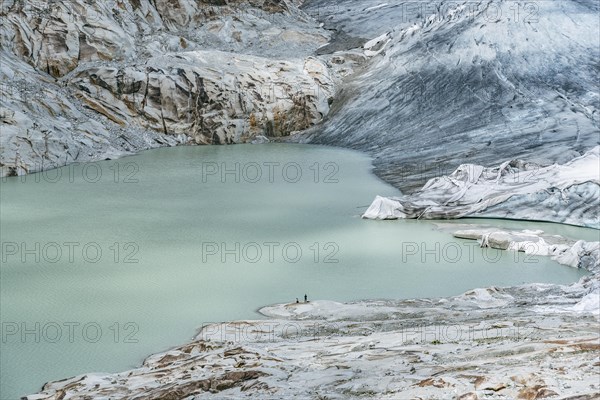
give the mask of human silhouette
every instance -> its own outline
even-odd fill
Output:
[[[306,293],[304,296],[304,301],[305,303],[308,302]]]

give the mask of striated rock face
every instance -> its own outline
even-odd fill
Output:
[[[600,100],[596,88],[599,53],[598,7],[592,2],[565,0],[523,5],[501,0],[485,2],[450,1],[373,3],[369,1],[295,0],[113,0],[91,3],[85,0],[21,1],[9,0],[2,2],[0,116],[3,122],[1,175],[20,174],[55,167],[70,162],[108,158],[163,145],[255,142],[256,138],[283,137],[308,129],[308,133],[293,139],[356,148],[374,155],[377,174],[408,193],[432,178],[447,175],[462,164],[490,166],[518,157],[543,166],[567,162],[598,145]],[[525,207],[525,202],[556,203],[556,198],[538,193],[536,199],[512,197],[515,207]],[[561,193],[576,202],[578,194]]]
[[[134,124],[166,134],[185,134],[199,144],[220,144],[244,142],[258,135],[270,137],[289,135],[293,132],[303,130],[320,121],[329,109],[328,100],[332,95],[333,84],[329,78],[327,68],[319,61],[313,58],[289,61],[272,61],[263,57],[241,56],[215,51],[196,51],[151,58],[142,66],[138,65],[124,68],[103,67],[86,69],[73,77],[71,83],[77,90],[77,96],[85,106],[105,116],[121,126],[130,126]]]
[[[93,113],[80,106],[67,87],[56,84],[53,79],[33,68],[10,54],[3,52],[0,73],[0,121],[1,125],[0,146],[0,172],[2,176],[24,174],[61,166],[72,162],[114,158],[142,149],[187,142],[185,137],[167,136],[130,127],[111,126]]]
[[[325,63],[311,56],[319,46],[327,42],[329,34],[298,8],[296,1],[280,0],[257,1],[121,0],[89,3],[83,0],[65,0],[50,2],[25,0],[3,2],[0,17],[4,21],[0,28],[2,65],[0,69],[0,116],[2,123],[0,170],[2,176],[34,172],[74,162],[112,158],[152,147],[190,143],[219,144],[253,141],[257,137],[287,136],[316,124],[328,113],[335,87]]]
[[[600,147],[596,147],[582,156],[576,158],[564,165],[554,165],[546,167],[517,160],[505,162],[497,168],[485,168],[479,165],[465,164],[448,176],[431,179],[421,190],[398,198],[377,197],[362,217],[370,219],[394,219],[403,218],[446,219],[473,216],[551,221],[585,226],[600,229],[600,211],[597,206],[597,200],[600,195]]]
[[[308,48],[292,38],[297,37],[313,47],[326,40],[322,32],[299,11],[294,0],[245,1],[241,0],[226,1],[194,0],[157,1],[141,0],[111,0],[100,2],[89,2],[82,0],[67,0],[48,2],[32,0],[12,1],[3,2],[2,15],[6,22],[2,30],[3,47],[10,50],[37,69],[56,77],[62,77],[82,63],[93,61],[131,61],[157,54],[199,48],[209,48],[274,56],[273,48],[293,47],[298,46],[304,54]],[[268,45],[260,43],[269,39]]]

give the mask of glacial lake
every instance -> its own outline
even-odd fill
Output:
[[[3,179],[0,185],[0,230],[2,245],[0,316],[2,321],[0,396],[3,400],[38,391],[44,382],[90,372],[115,372],[139,366],[144,357],[190,340],[198,327],[210,322],[262,318],[255,310],[267,304],[295,301],[306,293],[310,299],[347,300],[452,296],[476,287],[515,285],[534,282],[567,284],[578,280],[585,272],[560,265],[547,258],[493,250],[484,253],[474,242],[453,239],[449,234],[436,231],[430,221],[366,221],[359,217],[376,195],[395,195],[399,192],[373,175],[370,157],[344,149],[304,145],[272,144],[157,149],[117,160],[71,166],[27,176]],[[543,230],[582,239],[597,240],[597,231],[554,224],[478,220],[474,222]]]

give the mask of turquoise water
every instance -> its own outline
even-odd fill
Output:
[[[88,372],[114,372],[138,366],[145,356],[188,341],[204,322],[261,318],[254,310],[264,305],[295,300],[307,293],[309,298],[342,301],[378,298],[433,297],[455,295],[475,287],[513,285],[528,282],[568,283],[578,280],[584,272],[556,264],[548,259],[492,250],[484,254],[471,243],[434,230],[431,223],[423,221],[365,221],[359,217],[376,195],[398,195],[397,191],[372,175],[370,159],[360,153],[334,148],[299,145],[274,144],[257,146],[185,147],[153,150],[123,159],[61,168],[47,173],[3,179],[0,197],[2,260],[0,272],[2,336],[0,362],[0,399],[10,399],[39,390],[44,382]],[[545,228],[577,238],[595,238],[598,231],[548,224]],[[516,223],[522,228],[537,228],[539,223]],[[474,222],[500,223],[479,219]]]

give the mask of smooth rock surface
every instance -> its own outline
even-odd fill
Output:
[[[49,3],[29,1],[3,1],[0,17],[3,21],[0,31],[2,64],[0,70],[0,116],[2,123],[0,176],[27,174],[75,162],[113,158],[154,147],[193,143],[199,144],[253,142],[257,136],[271,137],[286,136],[316,124],[327,114],[335,88],[325,63],[312,56],[317,48],[327,42],[329,33],[298,8],[297,2],[285,0],[253,1],[111,1],[91,3],[81,0],[62,0]]]

